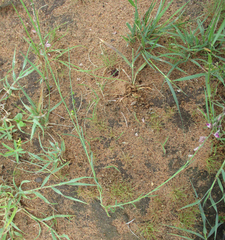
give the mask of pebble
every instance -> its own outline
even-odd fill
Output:
[[[43,181],[43,178],[39,177],[38,176],[35,180],[35,182],[40,183]]]

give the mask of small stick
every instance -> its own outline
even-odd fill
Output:
[[[157,89],[154,83],[153,84],[154,86],[159,93],[164,97],[164,95],[160,92],[161,91]]]
[[[52,112],[52,114],[56,115],[61,118],[65,120],[66,119],[58,114]]]
[[[79,107],[77,111],[77,113],[78,113],[81,107],[83,98],[81,93],[81,98]]]
[[[128,124],[126,119],[123,113],[121,111],[121,114],[123,115],[127,128],[128,126]]]
[[[135,219],[134,217],[134,219],[130,221],[127,223],[126,223],[128,227],[128,228],[132,234],[138,238],[139,240],[139,237],[133,232],[129,226],[129,224],[133,222]]]
[[[132,81],[130,77],[123,68],[122,70],[126,75],[130,81]]]
[[[93,66],[97,68],[98,66],[93,63],[90,58],[90,53],[92,52],[93,48],[88,52],[88,59]]]

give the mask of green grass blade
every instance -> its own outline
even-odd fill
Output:
[[[61,191],[54,187],[50,187],[58,194],[64,196],[64,197],[73,201],[76,201],[82,203],[87,204],[87,203],[81,200],[68,196],[64,195]]]
[[[173,80],[174,82],[179,81],[185,81],[198,78],[203,76],[207,76],[206,75],[205,73],[199,73],[201,74],[196,74],[189,76],[177,79]]]
[[[46,203],[50,205],[52,204],[40,193],[36,191],[32,191],[31,189],[31,192],[41,199]]]
[[[219,28],[219,29],[216,34],[211,44],[211,46],[215,46],[214,45],[218,39],[221,35],[221,32],[224,31],[225,25],[225,20],[224,18],[223,22]]]

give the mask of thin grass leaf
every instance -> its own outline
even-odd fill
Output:
[[[51,203],[40,193],[39,192],[30,190],[30,192],[34,194],[41,199],[46,203],[51,205],[53,203]]]
[[[136,7],[135,3],[131,0],[128,0],[131,5],[136,8]],[[137,1],[136,2],[137,4]]]
[[[16,82],[16,75],[14,70],[15,68],[15,60],[16,50],[15,48],[14,52],[12,64],[12,68],[13,74],[12,73],[13,79],[13,81]]]
[[[171,235],[179,237],[183,239],[193,240],[193,238],[189,238],[189,237],[176,234],[172,233],[169,233],[169,235]]]
[[[183,120],[181,114],[179,105],[178,100],[176,96],[176,94],[172,86],[171,81],[156,65],[146,56],[148,56],[148,52],[146,52],[143,54],[142,55],[147,63],[151,66],[152,66],[157,70],[164,76],[167,83],[173,96],[175,102],[180,116],[182,123],[183,126]]]
[[[63,101],[62,100],[53,107],[49,110],[49,113],[56,109],[56,108],[60,106]]]
[[[67,49],[60,49],[48,51],[51,53],[52,52],[58,52],[56,53],[60,52],[56,57],[54,58],[52,58],[54,59],[50,61],[54,61],[61,57],[63,54],[67,53],[73,49],[79,47],[84,47],[81,45],[77,45],[72,47],[71,47]],[[63,51],[61,52],[59,51]]]
[[[64,234],[59,237],[66,238],[68,240],[69,240],[71,239],[67,236],[69,235]]]
[[[216,34],[213,41],[212,40],[211,46],[215,46],[214,45],[218,39],[221,35],[221,32],[224,31],[225,25],[225,19],[224,19],[222,24],[220,25],[219,29]]]
[[[37,48],[36,47],[36,46],[33,41],[33,40],[30,35],[26,27],[26,26],[23,21],[20,15],[14,5],[12,4],[14,9],[16,12],[22,24],[24,29],[26,32],[27,36],[28,36],[30,41],[29,44],[31,44],[33,49],[34,49],[35,53],[39,54],[37,53],[39,53]],[[34,27],[36,32],[37,32],[37,30],[36,25],[35,25],[33,20],[31,16],[30,15],[30,14],[22,0],[20,0],[20,1],[23,6],[23,7],[27,13],[32,23],[33,27]]]
[[[120,171],[117,167],[113,166],[107,166],[103,168],[106,168],[104,169],[111,168],[115,168],[119,173]]]
[[[224,193],[224,189],[223,185],[218,177],[217,180],[219,186],[222,193]]]
[[[66,182],[62,182],[58,184],[58,186],[65,185],[65,184],[68,185],[75,183],[78,181],[82,180],[83,179],[93,179],[93,177],[80,177],[78,178],[72,179]]]
[[[207,237],[207,239],[213,235],[214,232],[216,235],[217,231],[217,230],[222,224],[223,226],[223,222],[219,223],[218,223],[217,227],[216,225],[213,227],[211,229]],[[215,236],[214,239],[215,240],[216,240]]]
[[[47,183],[51,175],[48,175],[44,180],[41,186],[42,187]]]
[[[53,240],[57,240],[57,238],[55,234],[55,230],[54,232],[51,228],[51,235]]]
[[[205,238],[200,234],[191,230],[180,228],[172,226],[165,225],[167,226],[175,229],[189,233],[197,236],[200,238],[205,240]],[[169,233],[172,235],[175,235],[171,233]],[[181,235],[176,235],[179,236]],[[183,237],[185,236],[180,236]]]
[[[214,232],[214,240],[216,240],[218,225],[218,218],[219,220],[218,215],[218,213],[216,204],[211,195],[210,193],[210,202],[212,203],[211,207],[212,205],[216,213],[216,215],[214,229],[211,229],[211,230],[208,236],[209,238]]]
[[[42,221],[49,221],[56,218],[65,218],[68,217],[66,218],[71,217],[75,216],[73,215],[65,215],[61,214],[63,215],[55,215],[47,217],[42,219]]]
[[[12,212],[10,217],[8,221],[7,222],[6,227],[5,225],[6,230],[12,222],[17,212],[18,208],[18,207],[13,206],[14,210],[13,208],[13,212]]]
[[[81,200],[74,198],[73,197],[64,195],[61,191],[54,187],[51,187],[54,191],[60,195],[61,195],[66,198],[71,200],[74,201],[82,203],[87,204],[87,203]]]
[[[26,60],[27,58],[27,60],[29,63],[33,68],[41,77],[43,79],[45,79],[45,77],[43,73],[41,73],[43,72],[39,70],[40,65],[37,65],[37,66],[33,63],[22,53],[21,53]]]
[[[132,63],[130,63],[126,57],[119,51],[114,47],[105,41],[99,38],[102,43],[103,41],[103,43],[114,51],[123,58],[123,59],[128,65],[128,66],[132,68]]]
[[[201,74],[196,74],[188,76],[173,80],[174,82],[179,81],[185,81],[198,78],[201,77],[206,76],[206,74],[204,73],[199,73]]]

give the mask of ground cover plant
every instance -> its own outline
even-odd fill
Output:
[[[1,75],[0,109],[1,117],[0,136],[2,147],[0,155],[1,163],[0,207],[1,211],[0,239],[86,239],[92,237],[96,239],[196,239],[222,239],[224,220],[224,127],[225,105],[224,91],[225,51],[224,45],[225,33],[224,5],[222,0],[208,2],[215,12],[206,11],[194,21],[185,18],[189,2],[176,7],[175,0],[169,1],[164,0],[147,3],[144,12],[140,11],[142,2],[128,0],[125,5],[135,14],[132,23],[124,23],[120,44],[114,45],[114,39],[108,40],[103,36],[95,35],[97,43],[91,48],[84,44],[68,44],[72,28],[67,28],[71,23],[84,40],[84,29],[69,18],[60,22],[56,16],[46,21],[53,11],[66,2],[54,2],[51,7],[42,3],[21,0],[19,5],[2,5],[0,11],[5,11],[5,7],[9,7],[8,14],[16,15],[16,23],[22,43],[13,49],[10,67],[1,60],[4,71]],[[68,1],[65,6],[66,10],[79,6],[81,10],[77,15],[87,14],[89,5],[98,3]],[[109,10],[109,2],[100,2],[102,8]],[[88,29],[92,33],[100,28],[99,24]],[[116,36],[117,32],[113,31],[112,36]],[[96,15],[101,18],[101,12]]]

